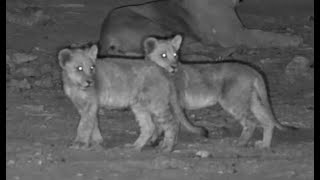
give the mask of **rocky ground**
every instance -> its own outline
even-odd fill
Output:
[[[101,129],[104,139],[105,151],[77,151],[67,148],[74,137],[79,116],[71,103],[62,92],[59,67],[57,63],[56,54],[58,49],[72,43],[94,41],[98,39],[100,24],[109,9],[126,1],[85,1],[63,0],[52,1],[26,0],[7,0],[6,11],[6,137],[6,179],[22,180],[53,179],[92,179],[96,180],[109,179],[153,179],[157,180],[168,179],[286,179],[313,179],[314,166],[314,33],[313,10],[279,16],[267,14],[254,14],[244,10],[240,14],[245,26],[270,31],[300,35],[304,40],[304,45],[293,48],[248,49],[240,46],[229,54],[234,58],[252,63],[264,70],[269,82],[271,99],[277,118],[284,124],[289,124],[301,128],[295,132],[285,132],[275,131],[273,146],[270,150],[261,150],[250,147],[237,147],[234,142],[240,134],[241,128],[231,117],[218,106],[205,109],[187,112],[189,118],[198,124],[206,126],[210,131],[210,138],[205,140],[183,130],[179,137],[179,144],[173,153],[160,153],[149,147],[140,153],[130,151],[122,146],[134,141],[139,132],[137,123],[133,119],[133,114],[128,111],[101,111]],[[257,130],[254,139],[261,138],[261,131]],[[214,56],[213,50],[208,47],[207,55]]]

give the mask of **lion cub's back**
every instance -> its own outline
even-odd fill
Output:
[[[261,73],[257,71],[257,69],[247,64],[242,63],[240,62],[232,61],[230,62],[224,62],[212,64],[200,65],[195,65],[193,68],[202,76],[210,77],[215,79],[215,80],[234,77],[251,78],[260,77]]]
[[[146,87],[154,87],[155,89],[160,88],[163,86],[167,86],[168,82],[166,77],[162,75],[160,68],[151,62],[140,60],[121,59],[119,58],[114,59],[112,58],[106,58],[104,59],[98,59],[96,67],[97,72],[96,75],[96,87],[98,92],[101,96],[116,97],[130,100],[140,92]]]

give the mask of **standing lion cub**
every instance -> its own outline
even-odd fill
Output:
[[[275,118],[269,102],[266,84],[261,74],[251,67],[239,62],[216,62],[200,64],[194,64],[190,65],[182,64],[178,65],[178,59],[171,60],[166,58],[158,59],[147,58],[156,63],[170,73],[175,73],[174,78],[174,82],[179,95],[178,100],[182,109],[199,109],[214,105],[218,103],[222,106],[222,108],[231,114],[235,119],[239,120],[243,128],[239,141],[239,145],[246,145],[251,137],[257,125],[261,126],[263,129],[263,137],[262,141],[257,141],[255,145],[260,148],[266,148],[270,147],[273,133],[274,126],[280,129],[296,129],[294,128],[280,124]],[[256,119],[255,120],[249,119],[250,114],[254,115]],[[154,44],[158,43],[154,39]],[[146,56],[152,56],[152,52],[150,54]]]
[[[63,85],[65,93],[71,100],[77,109],[81,117],[78,127],[77,135],[72,147],[85,149],[91,146],[99,146],[103,140],[98,125],[97,111],[100,107],[111,108],[131,108],[140,127],[140,134],[136,141],[132,145],[135,149],[140,150],[150,141],[156,141],[160,133],[164,132],[164,138],[161,144],[162,151],[171,151],[176,142],[180,122],[186,126],[188,130],[206,136],[208,131],[201,127],[196,127],[186,120],[177,101],[177,96],[174,85],[170,79],[169,74],[152,61],[160,62],[156,59],[167,59],[173,62],[177,57],[177,52],[180,47],[182,39],[180,35],[171,39],[161,40],[154,38],[147,38],[144,42],[144,48],[150,61],[140,60],[134,60],[119,58],[111,58],[97,59],[97,45],[90,46],[76,47],[62,49],[58,55],[59,63],[62,69]]]

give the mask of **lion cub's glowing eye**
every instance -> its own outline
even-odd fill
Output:
[[[79,71],[83,71],[83,67],[82,66],[78,66],[77,69]]]
[[[173,55],[176,59],[177,55],[175,52]]]
[[[91,66],[90,69],[92,71],[96,68],[93,66]]]
[[[161,54],[162,59],[163,58],[166,58],[168,56],[166,55],[168,54],[165,53]]]

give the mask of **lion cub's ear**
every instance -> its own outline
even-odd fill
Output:
[[[88,50],[88,55],[91,59],[95,61],[97,57],[98,52],[98,48],[97,45],[93,44],[95,45],[90,46],[92,47]]]
[[[178,35],[175,36],[171,41],[172,44],[176,50],[179,50],[182,42],[182,36],[178,34]]]
[[[65,64],[71,59],[71,55],[72,53],[70,49],[66,48],[61,50],[60,50],[58,54],[59,66],[60,64],[61,68],[64,68]]]
[[[148,37],[148,39],[147,37],[143,43],[143,47],[145,54],[149,54],[156,48],[157,44],[157,39],[153,37]]]

